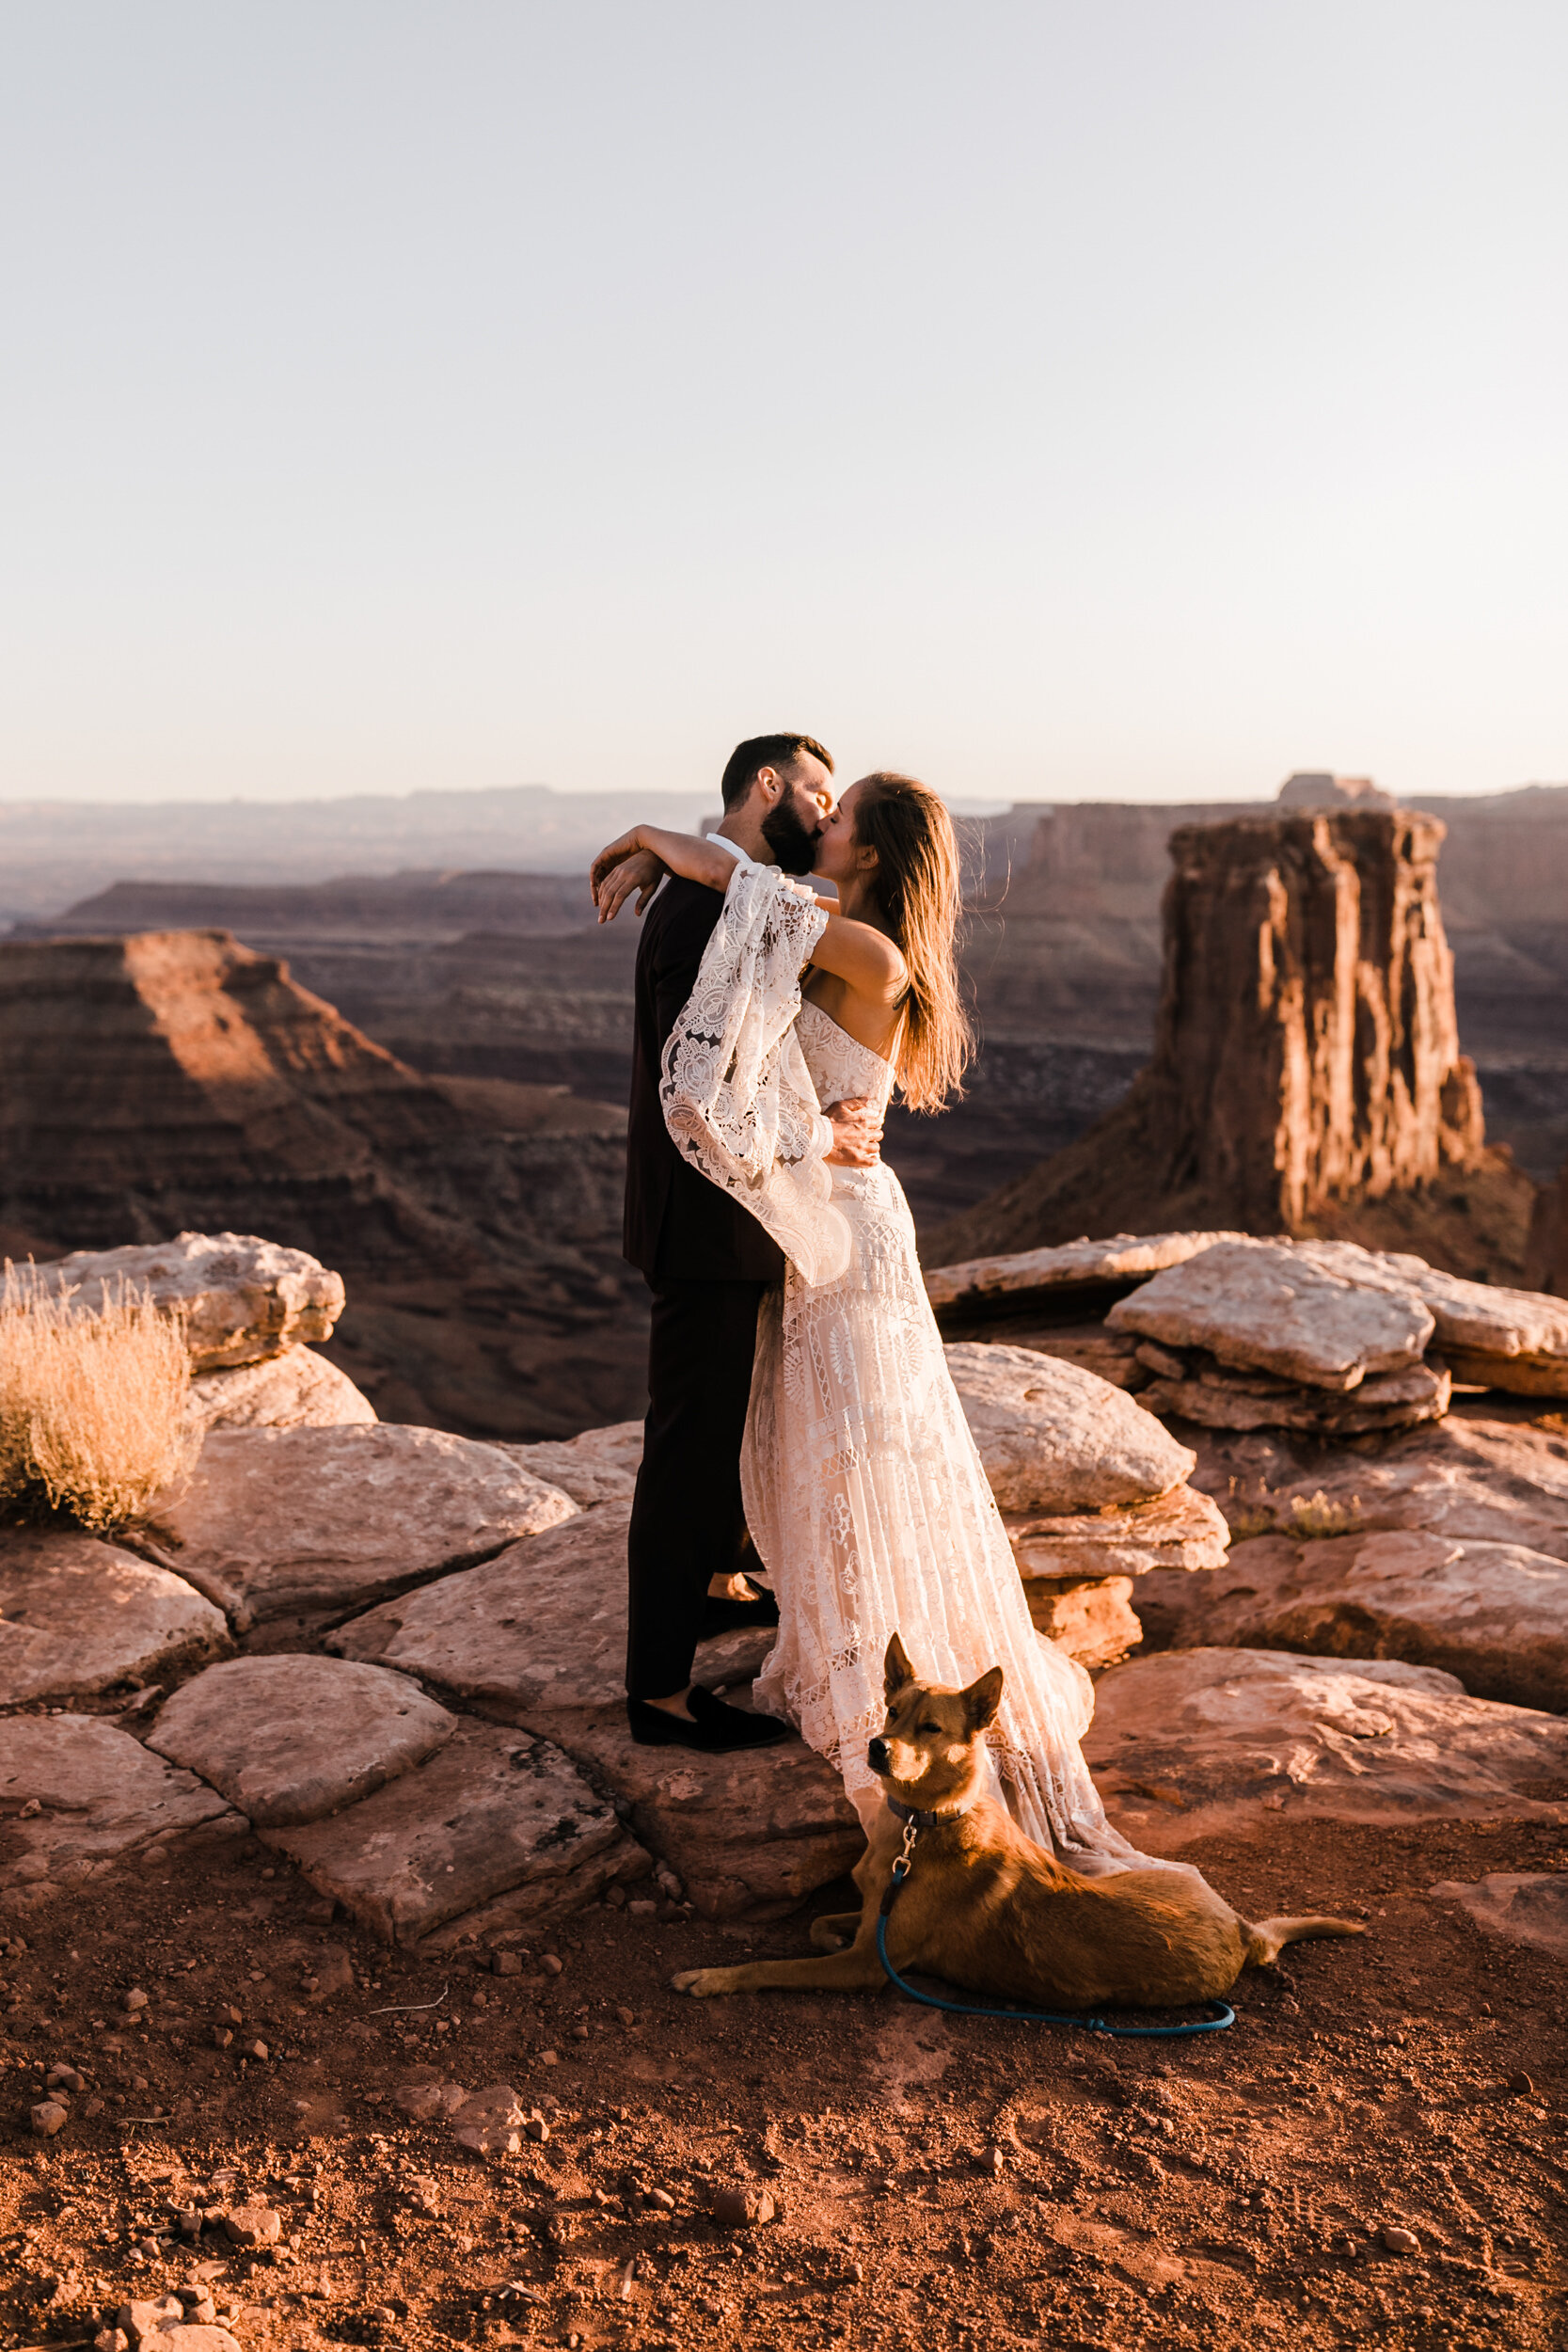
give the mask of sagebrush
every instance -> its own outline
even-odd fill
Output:
[[[182,1320],[159,1311],[148,1291],[129,1281],[100,1285],[97,1302],[48,1277],[48,1271],[6,1261],[0,1295],[0,1501],[13,1512],[65,1511],[87,1528],[102,1530],[135,1518],[157,1491],[179,1479],[188,1467],[195,1443],[182,1420],[191,1373]]]

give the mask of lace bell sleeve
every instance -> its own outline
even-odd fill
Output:
[[[671,1032],[662,1056],[660,1094],[667,1129],[684,1158],[756,1217],[810,1285],[833,1280],[847,1269],[850,1253],[849,1228],[832,1200],[832,1179],[824,1159],[833,1144],[794,1028],[801,1005],[800,979],[827,921],[809,886],[795,882],[779,869],[738,861],[691,993]]]

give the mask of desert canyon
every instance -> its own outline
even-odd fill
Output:
[[[406,835],[346,881],[257,863],[193,881],[150,852],[67,903],[48,824],[14,819],[13,933],[0,940],[0,1228],[45,1292],[90,1300],[129,1276],[185,1333],[189,1472],[113,1527],[34,1515],[0,1528],[0,1940],[14,2210],[0,2296],[18,2338],[150,2352],[327,2344],[901,2344],[1549,2346],[1563,2342],[1568,1750],[1568,787],[1397,808],[1364,784],[1305,774],[1256,807],[1020,806],[970,823],[972,979],[984,1043],[969,1099],[944,1121],[891,1119],[886,1148],[915,1205],[931,1297],[1039,1636],[1071,1657],[1094,1712],[1085,1748],[1113,1820],[1145,1851],[1195,1863],[1244,1911],[1343,1911],[1370,1931],[1243,1980],[1230,2033],[1131,2042],[830,1995],[683,2003],[670,1974],[738,1950],[796,1950],[861,1847],[835,1775],[803,1745],[716,1758],[633,1745],[621,1708],[626,1519],[641,1450],[642,1294],[617,1251],[635,926],[597,929],[575,860],[400,867]],[[742,1701],[768,1635],[709,1644],[700,1671]]]

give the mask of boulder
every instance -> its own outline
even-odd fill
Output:
[[[1003,1297],[1017,1299],[1034,1292],[1059,1293],[1080,1287],[1134,1282],[1183,1261],[1221,1242],[1246,1239],[1243,1234],[1223,1231],[1160,1233],[1141,1236],[1123,1234],[980,1259],[928,1270],[924,1279],[933,1309],[962,1308]]]
[[[1425,1305],[1435,1318],[1434,1343],[1459,1381],[1532,1394],[1568,1395],[1568,1301],[1533,1292],[1469,1280],[1434,1268],[1412,1253],[1374,1252],[1348,1243],[1308,1242],[1295,1245],[1298,1254],[1362,1286],[1409,1297]]]
[[[597,1796],[567,1758],[552,1744],[487,1724],[461,1722],[447,1741],[424,1762],[331,1819],[261,1831],[266,1842],[288,1855],[320,1892],[341,1901],[362,1924],[388,1943],[411,1944],[455,1918],[508,1896],[515,1917],[542,1928],[594,1900],[610,1882],[641,1875],[648,1864],[609,1803]]]
[[[261,1828],[308,1821],[355,1803],[421,1762],[452,1735],[456,1720],[404,1677],[378,1667],[302,1654],[245,1657],[211,1667],[174,1693],[147,1738],[154,1751],[198,1772]]]
[[[1268,1534],[1234,1546],[1225,1574],[1202,1579],[1155,1573],[1140,1584],[1139,1606],[1149,1645],[1164,1648],[1252,1645],[1348,1659],[1394,1659],[1446,1670],[1481,1696],[1519,1706],[1568,1710],[1568,1564],[1512,1542],[1468,1541],[1419,1531],[1354,1534],[1303,1541]]]
[[[0,1718],[0,1803],[8,1821],[7,1841],[0,1866],[0,1886],[12,1908],[54,1895],[93,1874],[102,1865],[199,1827],[219,1822],[244,1828],[220,1796],[186,1771],[179,1771],[150,1754],[138,1741],[101,1718],[62,1714]],[[24,1817],[23,1809],[36,1801],[40,1810]]]
[[[1218,1500],[1231,1524],[1233,1538],[1275,1532],[1307,1537],[1416,1528],[1455,1538],[1509,1542],[1568,1562],[1568,1431],[1496,1417],[1478,1400],[1465,1399],[1440,1422],[1358,1449],[1332,1449],[1284,1434],[1239,1436],[1196,1431],[1200,1460],[1194,1481]]]
[[[277,1355],[254,1363],[196,1375],[192,1381],[185,1407],[186,1422],[203,1435],[214,1428],[330,1426],[373,1423],[378,1418],[374,1408],[346,1374],[309,1347],[291,1343]]]
[[[64,1698],[95,1694],[121,1682],[149,1680],[188,1662],[213,1656],[228,1645],[228,1628],[222,1613],[182,1579],[115,1545],[70,1529],[50,1526],[0,1528],[0,1704],[12,1706],[46,1696]]]
[[[148,1514],[167,1542],[167,1564],[219,1601],[238,1628],[299,1613],[342,1613],[432,1575],[486,1557],[518,1537],[540,1532],[577,1513],[570,1497],[532,1477],[497,1448],[430,1428],[378,1423],[365,1426],[217,1430],[208,1437],[189,1486],[182,1494],[155,1500]]]
[[[1144,1638],[1141,1622],[1130,1604],[1133,1582],[1130,1576],[1112,1576],[1085,1581],[1068,1577],[1041,1577],[1026,1579],[1025,1593],[1036,1630],[1068,1652],[1088,1673],[1098,1672],[1121,1659]]]
[[[1568,1961],[1568,1872],[1551,1873],[1491,1873],[1477,1882],[1440,1882],[1429,1890],[1434,1899],[1461,1904],[1482,1932],[1547,1951],[1557,1959]]]
[[[1292,1428],[1328,1438],[1410,1427],[1444,1417],[1452,1400],[1452,1376],[1449,1365],[1420,1361],[1395,1372],[1371,1375],[1347,1392],[1287,1383],[1266,1374],[1234,1371],[1198,1353],[1181,1364],[1176,1376],[1159,1376],[1140,1392],[1140,1401],[1149,1412],[1180,1418],[1209,1427],[1237,1429]],[[1148,1366],[1157,1351],[1147,1342],[1141,1352]]]
[[[87,1304],[96,1304],[104,1287],[129,1279],[149,1290],[159,1307],[183,1314],[194,1372],[261,1360],[293,1342],[321,1342],[329,1338],[345,1303],[342,1279],[308,1254],[252,1235],[184,1232],[169,1242],[73,1253],[39,1268],[40,1280],[78,1289]]]
[[[568,1494],[584,1510],[607,1502],[630,1502],[642,1455],[644,1429],[642,1421],[630,1421],[587,1431],[569,1440],[502,1444],[501,1449],[534,1476]]]
[[[582,1763],[626,1805],[638,1837],[675,1871],[696,1907],[709,1916],[782,1915],[854,1863],[864,1845],[832,1767],[798,1740],[753,1754],[705,1756],[692,1750],[641,1747],[629,1739],[625,1711],[626,1504],[606,1503],[464,1574],[423,1586],[353,1621],[329,1637],[332,1650],[413,1673],[485,1712],[551,1740]],[[769,1629],[748,1629],[702,1645],[697,1678],[737,1698],[772,1645]]]
[[[1036,1578],[1141,1576],[1156,1569],[1196,1571],[1224,1566],[1230,1538],[1224,1514],[1211,1497],[1180,1484],[1165,1495],[1151,1502],[1075,1514],[1004,1513],[1004,1521],[1026,1586]]]
[[[1434,1329],[1434,1317],[1423,1302],[1399,1293],[1363,1288],[1318,1263],[1288,1243],[1222,1243],[1154,1277],[1109,1311],[1106,1326],[1179,1348],[1203,1348],[1226,1364],[1259,1370],[1293,1383],[1339,1392],[1355,1389],[1372,1373],[1404,1371],[1418,1361]]]
[[[1144,1848],[1165,1850],[1206,1836],[1267,1834],[1278,1817],[1378,1822],[1440,1818],[1492,1820],[1559,1812],[1556,1800],[1568,1795],[1568,1720],[1469,1695],[1452,1675],[1399,1661],[1328,1660],[1218,1646],[1139,1657],[1101,1677],[1085,1752],[1118,1824]]]
[[[963,1343],[947,1346],[947,1362],[997,1502],[1006,1511],[1071,1513],[1130,1503],[1167,1494],[1186,1477],[1196,1458],[1124,1391],[1073,1363],[1026,1348]]]

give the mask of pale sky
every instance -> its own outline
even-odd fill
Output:
[[[1568,10],[1560,0],[0,0],[0,798],[279,797],[542,782],[568,790],[707,783],[738,735],[784,724],[820,733],[847,772],[907,766],[957,797],[1162,799],[1269,794],[1293,767],[1370,773],[1394,791],[1481,791],[1568,777]]]

